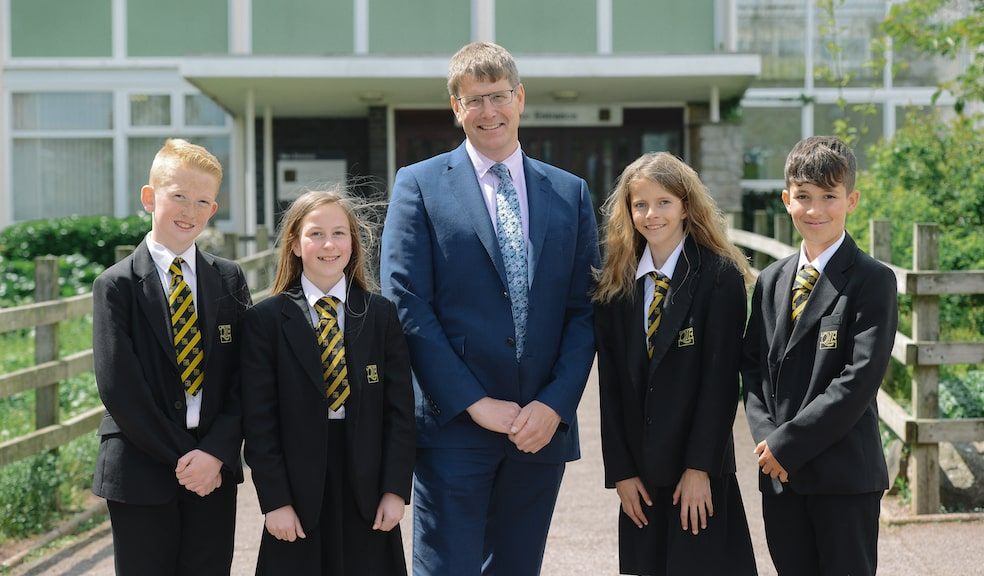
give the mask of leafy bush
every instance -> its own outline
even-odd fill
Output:
[[[61,255],[80,254],[88,260],[107,267],[115,261],[114,252],[117,245],[137,245],[150,229],[151,223],[148,215],[144,214],[125,218],[117,218],[106,216],[75,216],[64,218],[22,222],[8,227],[0,232],[0,255],[10,260],[31,260],[40,255]]]
[[[984,418],[984,371],[978,370],[968,371],[961,379],[945,379],[940,382],[939,400],[940,410],[944,417],[951,418]]]
[[[33,260],[6,259],[0,255],[0,307],[15,306],[32,302],[35,288],[35,264]],[[59,293],[61,297],[73,296],[91,291],[93,281],[106,268],[102,264],[91,262],[79,253],[58,257]]]

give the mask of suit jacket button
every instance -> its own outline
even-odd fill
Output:
[[[510,347],[515,347],[516,343],[515,344],[515,339],[512,337],[507,337],[505,344]]]
[[[506,291],[505,291],[502,293],[504,297],[508,300],[509,300],[509,293]]]
[[[181,410],[183,407],[184,406],[182,401],[179,400],[174,402],[174,408],[177,410]]]
[[[646,420],[646,425],[651,425],[652,423],[652,419],[651,417],[647,417]]]

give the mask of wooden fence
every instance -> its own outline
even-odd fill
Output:
[[[881,389],[878,393],[879,417],[909,448],[915,469],[910,477],[911,509],[914,514],[932,514],[940,511],[940,474],[938,448],[940,442],[969,442],[984,441],[984,418],[964,419],[941,419],[938,404],[939,366],[984,363],[984,342],[940,342],[939,299],[941,295],[984,293],[984,270],[938,272],[939,229],[936,224],[914,223],[912,269],[905,269],[891,264],[891,226],[889,221],[870,221],[870,253],[889,266],[895,272],[898,294],[912,295],[912,337],[897,331],[892,355],[899,362],[913,369],[911,405],[912,415]],[[788,218],[785,214],[775,216],[775,239],[765,235],[768,220],[765,211],[756,211],[754,222],[755,233],[731,228],[728,234],[736,244],[754,251],[753,264],[758,270],[764,266],[768,257],[779,259],[795,252]]]
[[[59,420],[58,386],[61,381],[93,370],[93,356],[91,348],[59,358],[58,343],[58,323],[92,313],[92,293],[59,299],[57,257],[45,256],[35,259],[35,303],[27,305],[0,310],[0,333],[35,328],[35,365],[18,371],[0,375],[0,398],[33,390],[36,396],[35,411],[35,431],[0,443],[0,467],[24,458],[53,449],[97,428],[104,410],[102,405],[72,416],[63,422]],[[274,249],[266,249],[267,237],[263,228],[255,239],[259,253],[237,260],[247,275],[256,300],[267,295],[272,278],[276,256]],[[225,237],[225,251],[227,256],[234,257],[240,242],[236,236],[230,234]],[[117,247],[117,259],[121,258],[132,252],[133,246]]]

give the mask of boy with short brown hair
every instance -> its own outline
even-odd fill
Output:
[[[849,147],[837,138],[819,135],[800,141],[788,155],[785,167],[786,187],[781,198],[803,240],[800,251],[765,268],[756,283],[744,343],[742,372],[746,412],[758,455],[767,543],[778,572],[783,575],[872,575],[876,571],[880,498],[889,485],[878,425],[876,396],[890,358],[897,326],[896,280],[893,271],[860,250],[845,229],[846,216],[856,208],[860,194],[855,188],[856,161]]]

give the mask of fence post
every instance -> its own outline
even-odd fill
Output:
[[[792,245],[792,232],[791,221],[787,213],[778,213],[773,216],[774,230],[774,238],[779,241],[787,245]]]
[[[762,209],[758,209],[754,211],[753,230],[754,233],[762,236],[768,236],[768,214],[766,210]],[[769,257],[763,253],[755,251],[753,257],[753,265],[756,269],[761,270],[765,268],[769,262]]]
[[[114,254],[114,261],[118,262],[122,260],[132,253],[135,249],[135,246],[131,245],[119,245],[115,247]]]
[[[873,219],[869,221],[869,237],[870,235],[869,247],[870,255],[878,260],[887,263],[891,263],[891,239],[892,235],[891,224],[890,220],[877,220]]]
[[[35,303],[58,299],[58,259],[53,256],[40,256],[35,259]],[[35,409],[36,415],[35,428],[39,429],[57,423],[59,419],[58,400],[58,383],[36,388],[36,404]],[[58,324],[54,323],[36,327],[35,334],[35,365],[58,359]]]
[[[911,455],[915,463],[912,491],[912,511],[916,514],[938,513],[940,505],[940,481],[938,444],[913,444]],[[913,366],[912,391],[912,411],[915,418],[939,418],[938,396],[939,376],[939,366]],[[937,341],[939,337],[939,296],[914,294],[913,299],[912,326],[913,340],[917,342]],[[938,249],[939,241],[939,229],[935,223],[913,223],[913,271],[937,270],[939,265]]]
[[[223,248],[224,256],[231,260],[235,260],[238,256],[238,252],[239,238],[238,234],[229,232],[223,235],[224,246]]]

